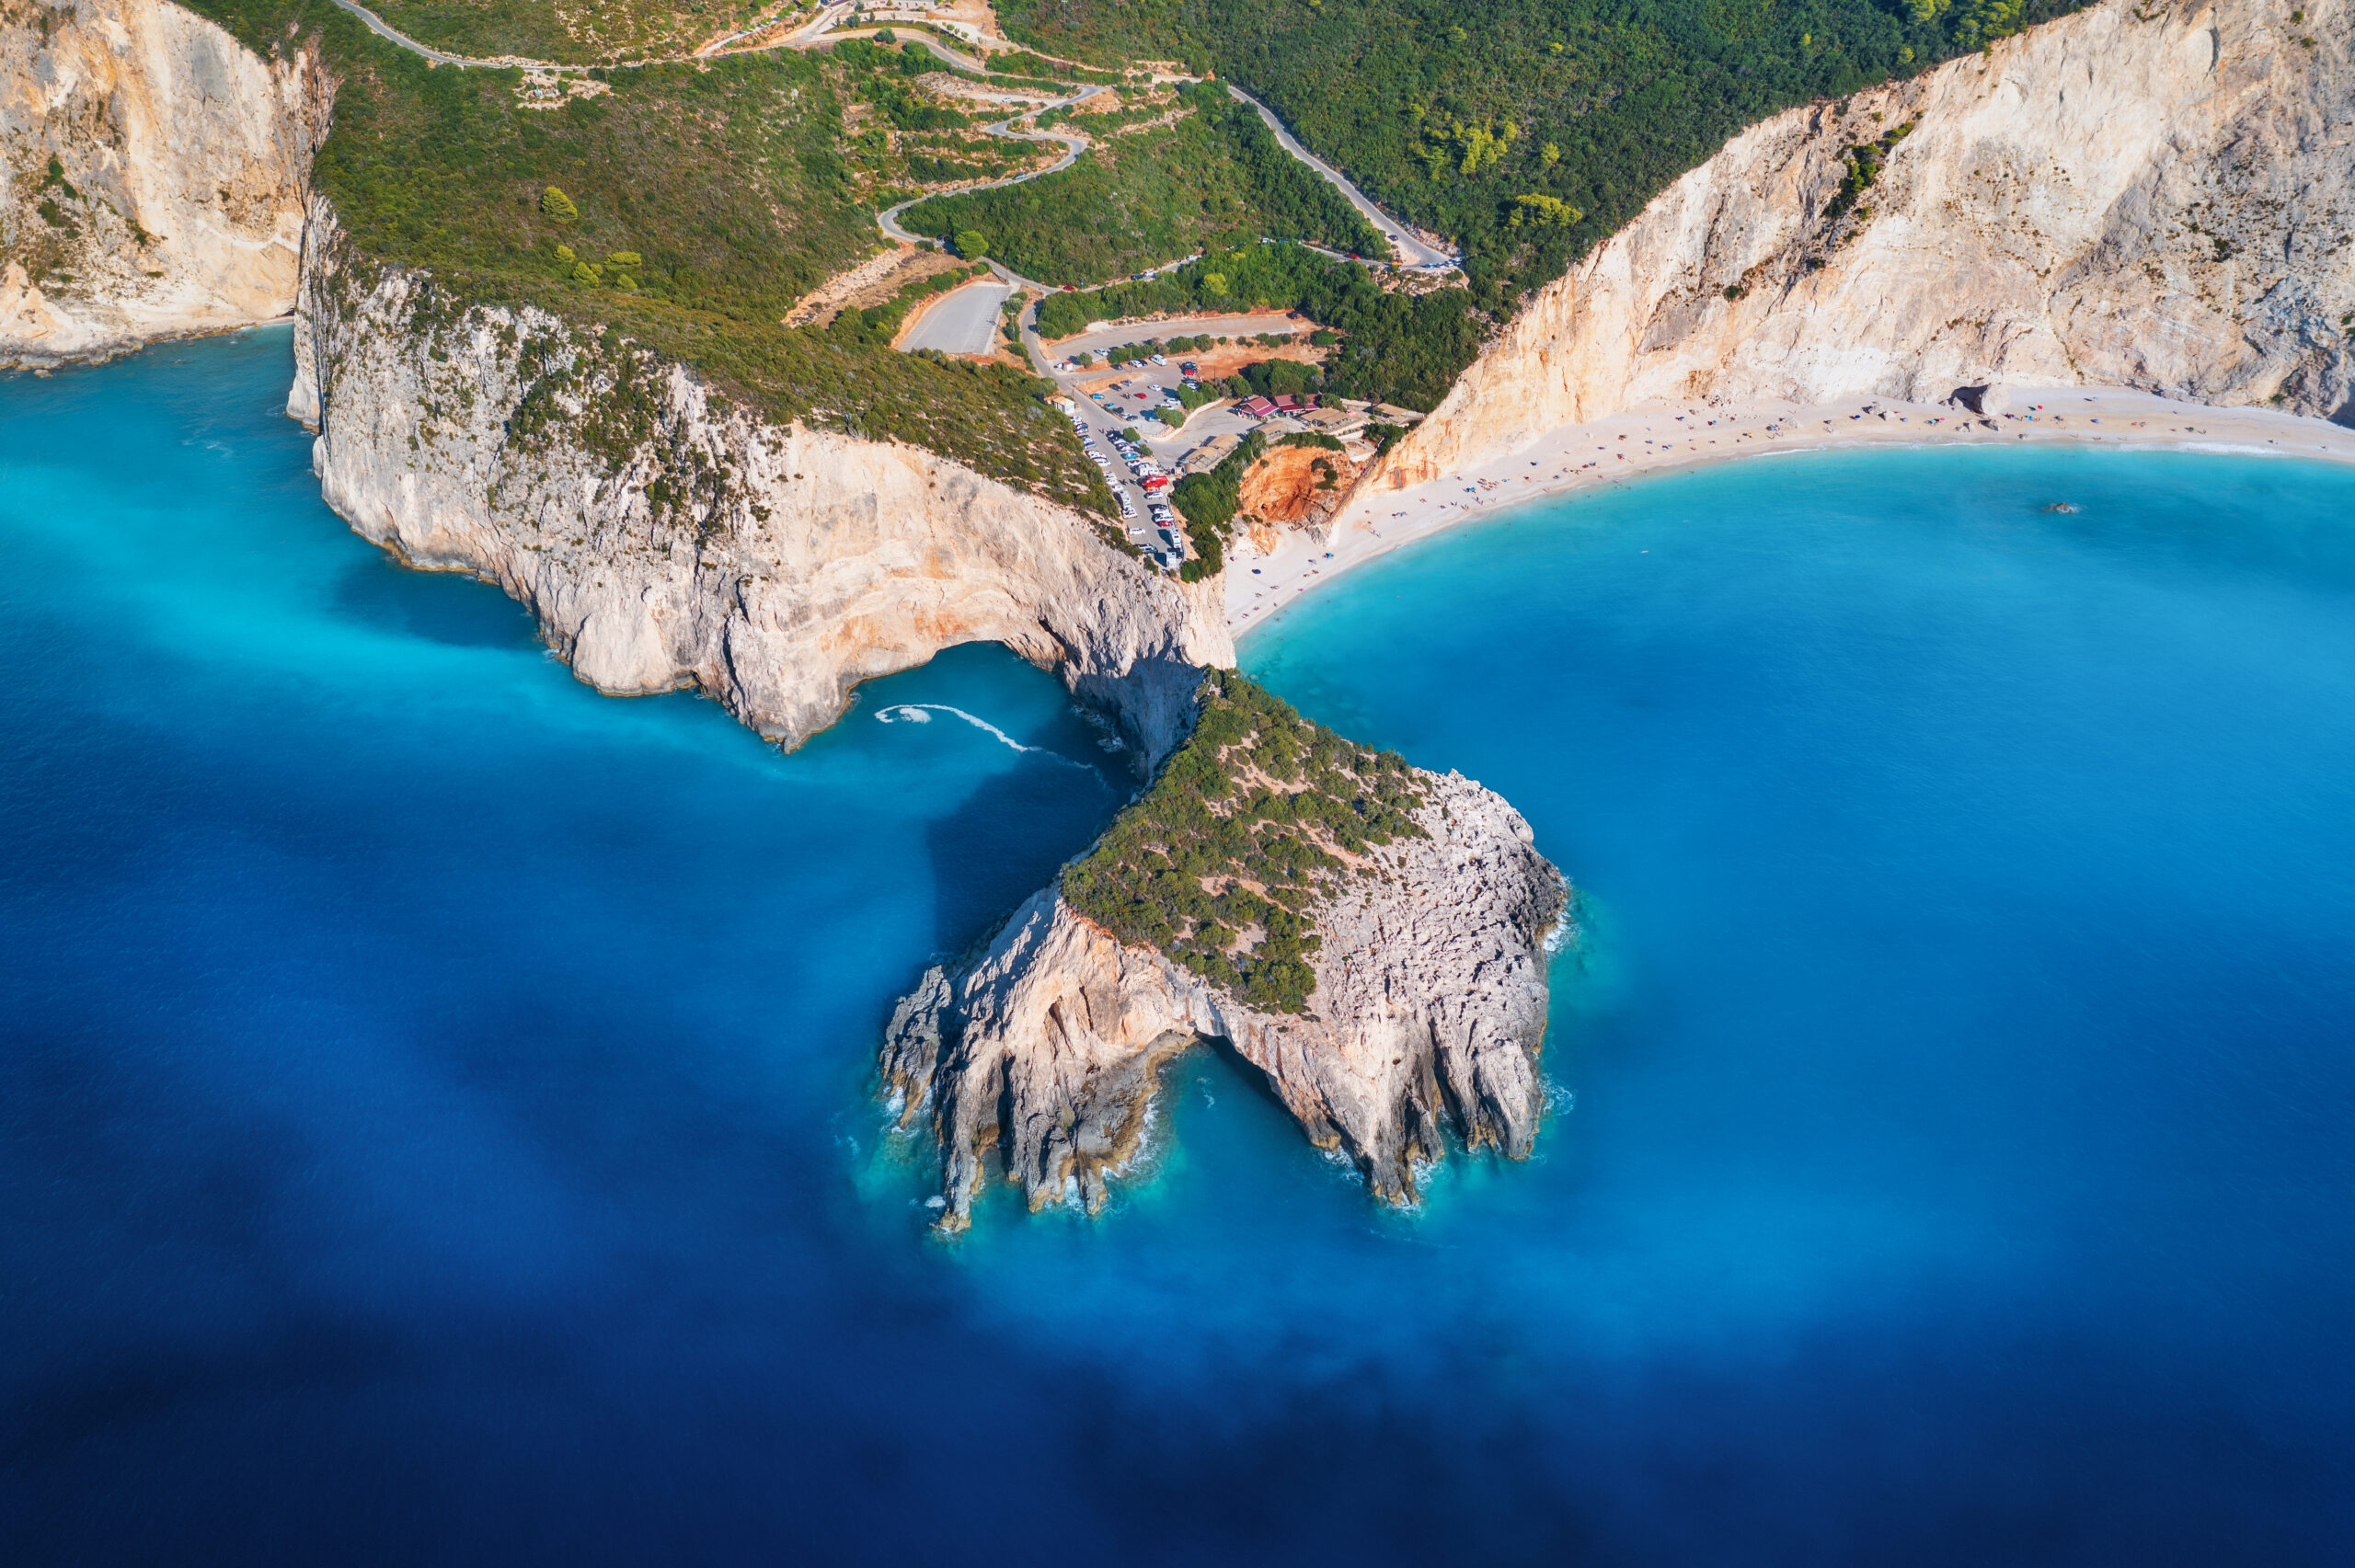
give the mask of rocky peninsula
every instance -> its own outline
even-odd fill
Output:
[[[943,1150],[942,1229],[960,1230],[993,1161],[1036,1207],[1064,1200],[1095,1209],[1142,1138],[1159,1067],[1179,1050],[1221,1040],[1262,1074],[1315,1145],[1350,1159],[1378,1197],[1412,1203],[1419,1168],[1442,1157],[1447,1135],[1521,1159],[1532,1150],[1544,1104],[1536,1060],[1546,1024],[1545,941],[1565,914],[1568,888],[1520,816],[1501,797],[1456,773],[1435,774],[1354,746],[1229,671],[1205,677],[1198,724],[1154,783],[1093,849],[964,958],[931,968],[893,1014],[880,1057],[883,1082],[902,1126],[928,1126]]]

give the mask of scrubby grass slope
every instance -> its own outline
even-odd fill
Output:
[[[904,167],[888,128],[917,112],[896,57],[879,50],[817,59],[783,52],[610,73],[611,93],[548,112],[521,106],[516,72],[436,68],[374,38],[322,0],[193,0],[193,5],[265,52],[316,35],[340,77],[333,129],[314,172],[360,253],[385,262],[430,269],[458,303],[534,303],[591,332],[615,327],[657,351],[684,361],[783,421],[798,418],[876,439],[904,439],[1058,500],[1105,509],[1110,498],[1065,426],[1039,405],[1043,384],[1017,372],[894,353],[888,346],[896,314],[849,313],[823,330],[783,327],[789,307],[818,282],[877,247],[872,205],[901,189]]]
[[[1376,853],[1397,839],[1428,836],[1411,814],[1424,800],[1413,770],[1396,753],[1375,753],[1314,722],[1235,671],[1214,671],[1204,678],[1198,725],[1143,795],[1125,809],[1091,852],[1064,871],[1061,891],[1074,909],[1125,943],[1152,945],[1256,1009],[1304,1013],[1315,981],[1309,957],[1322,944],[1313,918],[1315,903],[1354,879],[1386,876]]]
[[[986,235],[993,255],[1021,274],[1056,284],[1092,284],[1224,244],[1253,243],[1264,236],[1307,240],[1338,249],[1381,254],[1381,242],[1369,224],[1332,187],[1284,153],[1256,114],[1212,86],[1179,94],[1184,115],[1175,125],[1110,133],[1124,116],[1070,116],[1065,123],[1094,135],[1097,143],[1068,170],[1003,189],[938,198],[912,209],[902,220],[912,231],[947,238],[968,230]]]
[[[1657,192],[1747,124],[1809,98],[1836,97],[1979,47],[1987,40],[2074,8],[2077,0],[1000,0],[1008,33],[1051,52],[1085,58],[1160,52],[1227,73],[1268,101],[1306,143],[1410,221],[1463,241],[1483,305],[1503,306],[1522,289],[1558,275],[1570,258],[1622,226]]]

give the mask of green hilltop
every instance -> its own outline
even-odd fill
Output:
[[[1155,946],[1196,974],[1263,1011],[1303,1013],[1315,981],[1308,957],[1321,946],[1314,906],[1355,879],[1388,876],[1373,853],[1398,840],[1429,836],[1412,814],[1424,801],[1415,772],[1396,753],[1374,752],[1313,721],[1234,670],[1207,673],[1200,692],[1197,726],[1142,796],[1124,809],[1093,849],[1063,872],[1061,891],[1074,909],[1125,943]]]

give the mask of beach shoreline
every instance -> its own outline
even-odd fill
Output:
[[[1236,636],[1356,567],[1471,520],[1499,516],[1538,500],[1614,485],[1635,475],[1652,476],[1756,457],[1874,447],[2014,447],[2070,444],[2245,455],[2297,456],[2355,464],[2355,429],[2266,408],[2214,408],[2120,387],[2008,387],[2008,410],[1983,418],[1959,406],[1871,397],[1813,406],[1776,401],[1655,403],[1585,424],[1562,427],[1515,451],[1408,487],[1356,492],[1335,517],[1322,542],[1302,530],[1285,530],[1274,552],[1259,555],[1239,532],[1226,574],[1226,623]]]

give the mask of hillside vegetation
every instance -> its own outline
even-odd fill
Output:
[[[1429,836],[1412,814],[1424,801],[1415,773],[1396,753],[1377,753],[1304,717],[1280,699],[1231,670],[1204,677],[1196,727],[1143,796],[1124,809],[1090,853],[1064,870],[1061,892],[1074,910],[1128,944],[1151,945],[1257,1009],[1298,1014],[1306,1012],[1315,979],[1308,957],[1321,946],[1314,905],[1354,878],[1387,876],[1373,853],[1399,839]]]
[[[1364,269],[1292,245],[1254,246],[1213,252],[1160,277],[1079,294],[1056,294],[1042,302],[1038,318],[1040,336],[1052,339],[1083,330],[1090,320],[1221,313],[1260,308],[1295,310],[1340,332],[1344,339],[1314,384],[1341,395],[1430,410],[1478,350],[1484,326],[1465,290],[1453,287],[1419,294],[1383,289]]]
[[[405,34],[449,52],[478,58],[519,57],[567,63],[591,64],[684,55],[713,38],[729,35],[775,15],[806,16],[815,14],[810,0],[750,4],[741,0],[596,0],[595,4],[519,3],[515,0],[370,0],[370,8]]]
[[[1412,223],[1461,240],[1481,303],[1502,309],[1520,290],[1559,275],[1570,258],[1622,226],[1657,192],[1747,124],[1809,98],[1832,97],[1931,64],[2075,6],[2074,0],[1000,0],[1008,34],[1049,52],[1086,58],[1161,53],[1228,74],[1269,102],[1304,142]]]
[[[898,54],[862,45],[819,57],[779,52],[604,74],[611,91],[544,110],[523,106],[519,72],[437,68],[372,36],[325,0],[191,0],[264,53],[316,36],[341,79],[332,131],[314,170],[360,254],[432,271],[454,303],[533,303],[592,332],[613,327],[660,353],[685,361],[781,421],[798,418],[876,439],[905,439],[1057,500],[1108,510],[1111,498],[1064,424],[1040,406],[1044,384],[1015,370],[892,352],[888,330],[909,302],[845,315],[822,330],[780,325],[799,296],[879,246],[872,209],[907,189],[903,120],[913,139],[953,132],[936,108],[918,102]]]
[[[992,255],[1027,277],[1055,284],[1093,284],[1218,246],[1257,242],[1262,236],[1307,240],[1338,249],[1381,254],[1379,235],[1335,189],[1282,151],[1258,116],[1213,85],[1180,92],[1178,123],[1111,133],[1112,128],[1135,114],[1057,117],[1097,142],[1067,170],[1002,189],[935,199],[910,210],[902,220],[911,231],[947,239],[968,230],[986,235]]]

